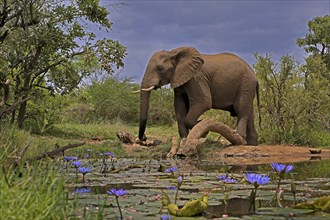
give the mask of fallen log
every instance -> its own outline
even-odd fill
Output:
[[[124,143],[134,144],[136,142],[136,138],[134,138],[134,136],[128,132],[122,131],[120,131],[116,133],[117,136],[120,141]]]
[[[196,155],[198,151],[198,147],[203,143],[205,142],[205,138],[201,138],[206,136],[208,132],[212,131],[220,134],[224,137],[234,145],[240,145],[245,144],[245,142],[243,138],[234,130],[228,126],[224,124],[219,122],[215,122],[209,119],[204,119],[192,128],[187,137],[182,140],[177,155],[186,156],[191,156]]]
[[[85,142],[80,142],[82,143],[70,144],[69,144],[65,146],[61,147],[57,145],[56,144],[57,149],[43,153],[40,155],[39,155],[32,157],[26,159],[26,162],[30,162],[39,160],[44,158],[49,157],[53,159],[55,158],[55,156],[61,153],[63,155],[64,155],[64,151],[68,149],[75,148],[81,146],[85,144]]]
[[[163,142],[159,140],[155,140],[151,141],[151,140],[142,141],[134,137],[131,133],[123,131],[120,131],[116,133],[117,136],[120,141],[126,144],[137,144],[148,147],[152,146],[156,146],[162,143]]]

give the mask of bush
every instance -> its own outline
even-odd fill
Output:
[[[65,114],[69,122],[85,123],[109,121],[114,123],[118,121],[129,124],[139,124],[139,111],[140,107],[139,102],[139,95],[131,92],[138,89],[140,87],[136,84],[132,83],[128,80],[120,81],[115,78],[108,78],[100,82],[95,82],[79,91],[79,98],[78,102],[74,102],[66,109]],[[152,92],[150,102],[150,109],[148,119],[150,124],[165,124],[170,125],[174,122],[173,93],[170,89],[163,89]]]

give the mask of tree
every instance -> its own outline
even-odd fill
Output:
[[[302,75],[304,75],[305,97],[308,101],[306,104],[306,110],[308,113],[308,120],[310,125],[318,126],[324,128],[328,133],[330,130],[330,117],[329,113],[330,109],[330,37],[330,16],[328,15],[321,17],[316,17],[310,21],[308,23],[309,32],[305,36],[305,38],[297,38],[297,45],[304,48],[309,55],[305,60],[305,64],[301,66]]]
[[[27,98],[40,94],[37,90],[47,90],[53,93],[66,94],[78,86],[82,79],[89,75],[96,69],[101,69],[111,75],[115,69],[124,66],[123,59],[126,54],[126,48],[116,41],[109,39],[98,39],[94,33],[88,30],[91,25],[107,32],[111,29],[112,24],[107,17],[109,13],[106,8],[99,5],[99,0],[72,0],[71,2],[58,0],[2,0],[0,4],[0,86],[8,79],[12,82],[10,96],[13,103],[21,102],[19,106],[18,114],[13,113],[13,119],[17,118],[18,126],[22,128],[25,118],[27,106]]]
[[[261,108],[263,111],[264,124],[268,125],[264,127],[270,132],[279,136],[274,135],[274,142],[281,142],[281,135],[285,134],[289,130],[296,127],[304,110],[304,107],[300,105],[302,100],[297,98],[301,92],[301,80],[299,77],[298,66],[296,61],[290,56],[282,56],[279,63],[275,63],[267,53],[264,57],[258,54],[254,54],[258,62],[254,66],[255,71],[259,79],[261,86]]]
[[[325,63],[327,64],[328,68],[330,68],[330,15],[325,15],[327,16],[320,17],[316,17],[312,20],[308,22],[308,25],[309,31],[305,36],[305,38],[297,38],[297,45],[304,48],[307,53],[311,53],[313,56],[317,55],[321,56]]]

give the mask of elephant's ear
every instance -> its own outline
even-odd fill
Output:
[[[174,73],[171,79],[171,87],[174,88],[178,87],[182,85],[191,79],[198,71],[202,66],[204,62],[204,61],[201,56],[201,55],[195,48],[191,47],[180,47],[170,51],[171,55],[172,62],[174,63],[175,68]]]

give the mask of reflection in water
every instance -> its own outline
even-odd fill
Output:
[[[208,213],[207,218],[216,218],[221,217],[225,214],[226,214],[231,217],[241,217],[241,216],[249,214],[249,212],[248,212],[250,204],[248,199],[240,198],[233,198],[235,199],[230,199],[227,206],[223,203],[220,205],[209,205],[208,209],[207,210]]]

